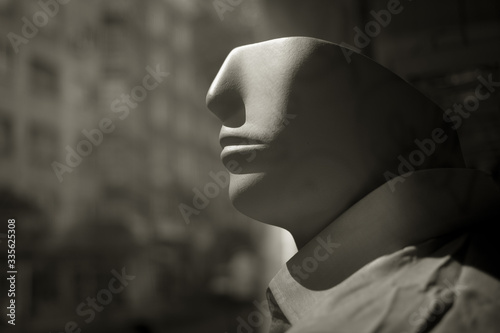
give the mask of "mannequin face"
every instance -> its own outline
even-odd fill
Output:
[[[223,149],[220,157],[230,173],[229,194],[234,206],[242,213],[257,220],[282,227],[298,234],[326,226],[343,211],[374,187],[383,183],[383,173],[405,146],[412,143],[419,131],[409,131],[405,124],[413,122],[395,106],[401,104],[401,98],[421,108],[421,97],[416,97],[407,84],[380,66],[359,55],[348,65],[339,46],[308,38],[287,38],[242,47],[231,52],[214,81],[207,96],[207,106],[221,121],[220,142]],[[367,78],[360,82],[358,74],[361,70]],[[394,122],[400,126],[388,126],[388,122]],[[391,92],[391,98],[387,98],[387,91]]]
[[[334,67],[328,63],[327,54],[311,57],[310,50],[298,50],[285,39],[274,43],[264,43],[243,47],[231,53],[214,82],[207,98],[209,107],[222,121],[220,140],[222,148],[221,159],[230,172],[230,197],[235,207],[243,213],[255,219],[289,229],[296,219],[307,219],[327,223],[335,214],[333,202],[344,204],[349,200],[345,194],[353,180],[362,177],[361,160],[352,148],[353,126],[355,115],[349,112],[353,107],[349,70],[342,66]]]

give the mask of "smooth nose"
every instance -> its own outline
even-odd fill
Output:
[[[206,99],[207,108],[218,117],[224,126],[231,127],[237,127],[242,126],[245,122],[245,105],[243,99],[243,88],[244,86],[241,62],[232,52],[228,57],[222,66],[212,84],[209,90]]]

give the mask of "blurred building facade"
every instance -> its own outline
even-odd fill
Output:
[[[500,3],[491,0],[473,1],[469,0],[432,2],[427,0],[416,3],[402,2],[402,10],[375,40],[369,55],[413,84],[430,97],[445,110],[455,110],[455,105],[460,105],[468,111],[471,98],[476,98],[476,87],[486,81],[500,82],[500,48],[498,44],[500,37]],[[489,93],[488,97],[477,105],[467,118],[463,119],[458,131],[467,166],[482,170],[491,175],[500,183],[500,93],[484,88],[483,94]],[[381,1],[370,1],[375,9],[383,9],[387,2]]]
[[[12,38],[3,38],[0,47],[0,122],[1,186],[39,208],[48,222],[46,240],[35,246],[19,239],[19,246],[30,250],[19,259],[19,284],[23,286],[18,297],[19,330],[32,332],[63,330],[66,322],[73,321],[95,332],[118,328],[125,330],[137,320],[153,326],[198,331],[209,327],[236,331],[237,317],[248,309],[252,300],[262,297],[267,274],[237,274],[241,267],[250,272],[265,272],[268,267],[261,257],[262,249],[280,238],[235,213],[224,190],[202,210],[186,219],[178,210],[181,203],[193,206],[194,191],[213,181],[209,174],[224,170],[219,160],[218,125],[203,103],[208,84],[220,65],[221,57],[237,44],[251,42],[254,37],[251,30],[210,24],[215,14],[212,7],[179,1],[92,0],[71,2],[50,8],[52,15],[37,1],[0,1],[0,30],[3,37],[13,32],[25,39],[14,47]],[[112,276],[111,270],[121,271],[122,267],[137,278],[106,309],[88,324],[76,312],[77,306],[106,286]],[[150,89],[133,89],[144,84],[145,76],[158,71],[170,73]],[[25,17],[37,31],[30,38],[23,34]],[[41,218],[21,216],[19,224],[37,224]],[[214,38],[233,39],[233,47],[211,42]],[[104,119],[110,131],[100,136],[96,131]],[[146,98],[124,100],[145,91]],[[32,225],[27,225],[22,230],[38,230]],[[80,144],[84,140],[91,142],[92,146]]]

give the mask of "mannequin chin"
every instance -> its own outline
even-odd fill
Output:
[[[317,156],[310,156],[294,163],[280,165],[271,170],[264,168],[262,173],[230,174],[229,194],[234,207],[242,213],[254,219],[264,223],[284,228],[294,234],[298,243],[298,235],[312,237],[314,232],[325,227],[341,213],[352,205],[354,200],[359,199],[355,194],[363,191],[355,186],[363,186],[368,183],[359,181],[361,176],[356,174],[356,168],[348,168],[342,163],[337,162],[332,158],[321,158]],[[341,177],[324,177],[332,174],[344,175]]]

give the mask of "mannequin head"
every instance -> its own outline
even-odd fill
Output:
[[[345,59],[341,46],[312,38],[296,37],[279,39],[237,48],[230,53],[210,88],[207,98],[207,106],[222,122],[220,141],[223,148],[221,159],[230,172],[230,197],[235,207],[244,214],[259,221],[288,229],[297,238],[309,238],[332,221],[355,202],[386,181],[383,174],[387,171],[397,173],[398,155],[408,153],[415,149],[414,139],[427,139],[435,128],[443,128],[448,138],[417,168],[460,167],[463,163],[456,135],[445,122],[438,107],[409,84],[388,70],[360,54],[352,54],[350,63]]]

